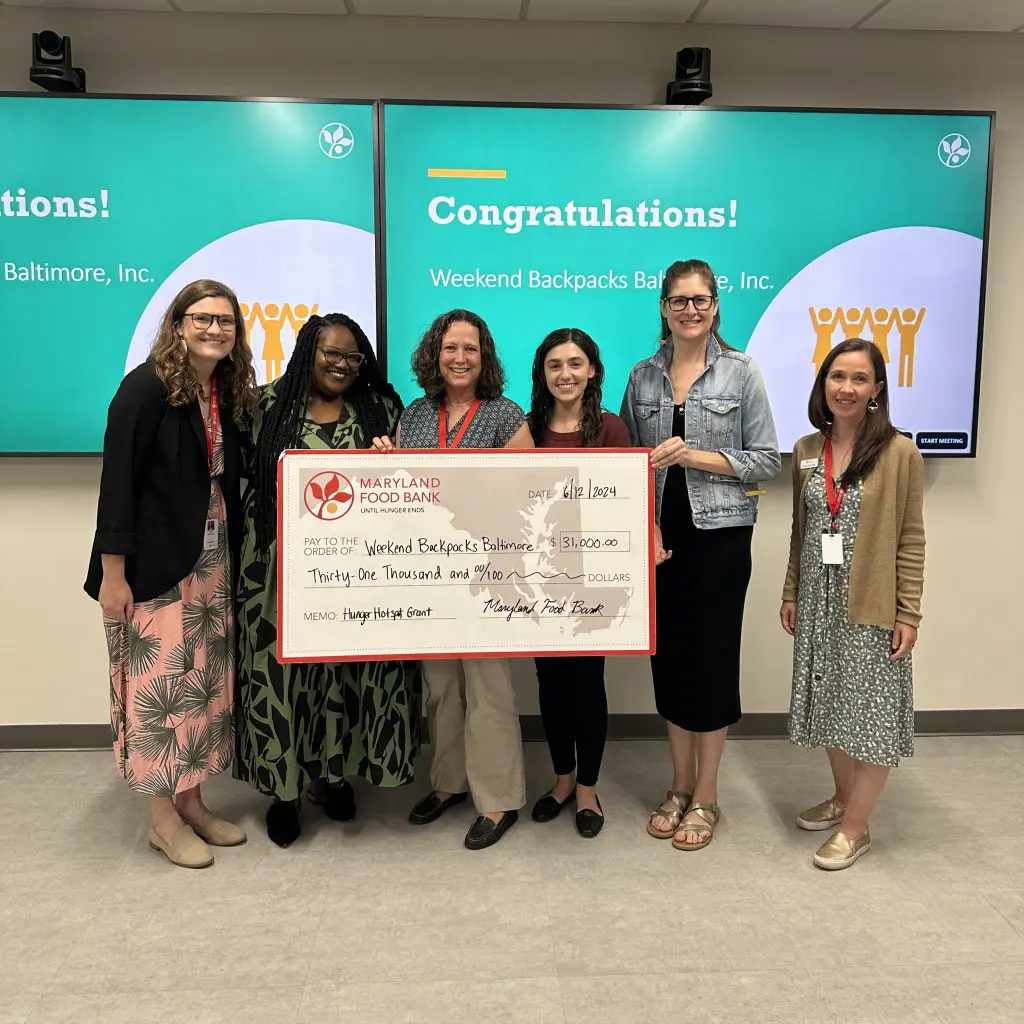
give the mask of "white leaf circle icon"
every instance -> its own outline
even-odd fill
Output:
[[[340,159],[349,155],[354,149],[355,139],[353,134],[346,124],[334,122],[324,126],[320,132],[319,142],[321,150],[325,156],[334,159]]]

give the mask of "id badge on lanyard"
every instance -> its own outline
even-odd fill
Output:
[[[214,454],[219,425],[219,404],[216,377],[211,379],[210,408],[210,417],[209,426],[204,420],[204,432],[206,436],[209,472],[212,480],[215,474]],[[216,551],[219,543],[219,528],[216,520],[208,519],[205,524],[203,551]]]
[[[830,516],[830,529],[822,534],[822,565],[842,565],[844,561],[843,538],[838,529],[838,518],[846,491],[846,487],[841,484],[837,491],[833,475],[833,455],[831,437],[826,437],[824,445],[824,466],[826,489],[826,495]]]

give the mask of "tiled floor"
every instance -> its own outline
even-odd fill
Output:
[[[460,843],[472,813],[464,808],[423,829],[409,827],[404,816],[423,787],[384,794],[358,786],[358,822],[338,827],[311,810],[303,839],[286,852],[271,845],[262,829],[263,800],[224,776],[207,787],[209,800],[251,830],[247,846],[219,852],[214,868],[196,873],[176,869],[146,847],[143,806],[115,777],[110,753],[0,753],[0,1024],[350,1024],[399,1022],[585,1024],[680,1021],[755,1024],[963,1024],[999,1024],[1024,1020],[1024,737],[919,739],[917,756],[896,772],[873,824],[874,850],[850,871],[832,874],[815,870],[809,858],[824,836],[800,832],[792,822],[796,811],[828,795],[824,757],[778,741],[740,740],[729,743],[723,769],[723,824],[710,849],[686,855],[645,836],[646,810],[666,789],[664,746],[655,742],[610,743],[600,789],[609,824],[595,842],[578,839],[569,816],[541,827],[525,818],[490,851],[470,853]],[[546,750],[535,743],[527,747],[532,800],[548,786]]]

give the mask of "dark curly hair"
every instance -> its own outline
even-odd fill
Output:
[[[387,410],[380,397],[388,397],[399,413],[403,406],[397,391],[383,378],[373,349],[365,333],[356,321],[345,314],[331,313],[309,318],[298,333],[295,346],[284,373],[274,384],[275,400],[265,413],[255,445],[253,484],[256,489],[259,510],[257,538],[262,551],[276,538],[277,463],[282,450],[299,447],[307,405],[313,381],[317,346],[323,331],[332,326],[346,327],[350,330],[364,359],[355,381],[344,394],[344,402],[351,406],[362,433],[362,448],[370,448],[373,437],[388,433],[390,426]]]
[[[565,343],[572,343],[579,347],[595,370],[594,376],[589,380],[583,393],[580,419],[581,443],[583,447],[594,447],[602,421],[601,398],[605,371],[597,345],[586,332],[573,328],[561,328],[548,334],[537,349],[533,362],[531,407],[527,418],[531,435],[538,440],[543,437],[552,417],[556,401],[547,385],[545,370],[545,360],[553,348]]]
[[[465,322],[476,328],[480,338],[481,370],[476,386],[476,397],[485,400],[493,400],[502,396],[505,384],[505,373],[496,351],[494,340],[486,323],[480,316],[466,309],[453,309],[435,319],[423,336],[412,356],[411,364],[413,372],[428,398],[434,399],[444,394],[445,387],[439,364],[442,340],[454,323]]]

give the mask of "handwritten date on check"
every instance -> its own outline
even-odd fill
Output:
[[[511,657],[544,654],[648,654],[654,649],[653,586],[653,478],[645,450],[530,450],[425,452],[307,451],[285,453],[279,464],[279,659],[286,662],[447,657]]]

